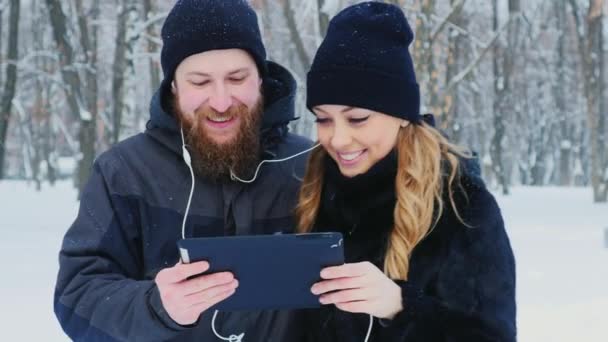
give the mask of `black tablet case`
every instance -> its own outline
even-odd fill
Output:
[[[314,308],[321,306],[317,297],[310,292],[311,285],[320,280],[321,268],[344,264],[343,239],[341,233],[312,233],[310,234],[289,234],[200,238],[194,238],[177,241],[182,261],[186,263],[204,260],[209,261],[210,269],[204,274],[226,271],[232,272],[239,281],[239,286],[231,297],[219,303],[211,309],[226,311],[276,309]]]

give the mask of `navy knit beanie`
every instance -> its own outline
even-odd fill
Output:
[[[372,110],[416,123],[422,120],[420,113],[420,94],[411,57],[407,48],[413,40],[413,33],[401,9],[393,5],[377,2],[365,2],[344,9],[330,21],[326,37],[319,48],[307,77],[307,106],[310,111],[317,105],[330,104],[358,107]]]
[[[261,36],[257,20],[257,16],[246,0],[178,0],[168,15],[163,25],[161,33],[163,44],[161,55],[161,61],[164,77],[161,87],[167,90],[174,77],[175,70],[183,60],[192,55],[212,50],[229,49],[236,48],[246,50],[253,57],[262,78],[267,73],[266,59],[266,53]]]

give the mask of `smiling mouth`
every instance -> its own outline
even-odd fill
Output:
[[[344,160],[347,161],[352,161],[356,159],[363,154],[364,150],[363,150],[361,151],[360,151],[352,153],[338,153],[339,157]]]
[[[215,117],[208,117],[207,119],[212,122],[217,123],[223,123],[228,122],[234,119],[234,117],[232,116],[219,116]]]

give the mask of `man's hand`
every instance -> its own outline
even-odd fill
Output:
[[[177,323],[181,325],[187,325],[195,323],[198,319],[200,314],[212,306],[224,300],[234,294],[235,290],[238,286],[238,282],[234,277],[232,273],[226,272],[203,275],[190,279],[187,278],[204,272],[209,269],[209,265],[206,261],[196,262],[197,263],[185,264],[179,263],[172,267],[161,270],[156,276],[155,282],[159,290],[163,306],[171,318]]]

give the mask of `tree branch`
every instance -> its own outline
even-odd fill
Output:
[[[443,30],[448,23],[448,22],[452,21],[453,17],[459,14],[463,7],[466,1],[467,0],[457,0],[457,1],[453,6],[449,14],[442,20],[437,28],[431,33],[430,44],[431,46],[437,38],[438,36]]]
[[[448,82],[447,91],[449,91],[457,84],[470,74],[481,61],[487,53],[494,45],[500,36],[506,29],[514,18],[510,18],[494,35],[492,39],[486,44],[479,55],[462,71],[456,75]]]

